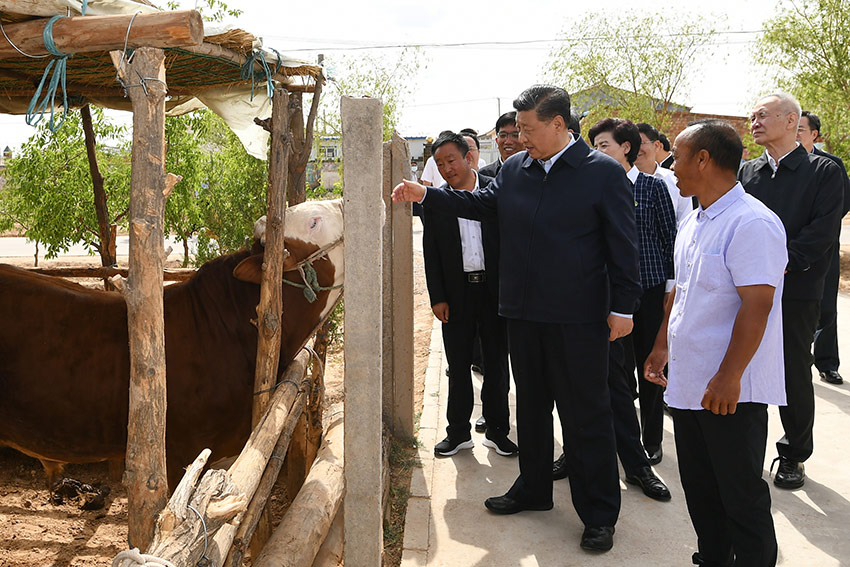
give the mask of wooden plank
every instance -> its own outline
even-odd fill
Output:
[[[135,88],[127,89],[133,106],[133,139],[129,233],[130,237],[129,272],[125,293],[128,313],[130,364],[129,416],[125,477],[128,487],[129,528],[128,539],[132,547],[146,548],[153,537],[154,520],[167,501],[167,484],[165,450],[166,385],[165,346],[163,315],[163,223],[166,187],[164,134],[166,86],[165,82],[164,51],[152,48],[137,49],[131,63],[120,63],[120,54],[113,58],[119,73],[128,84],[137,81],[137,77],[151,77],[147,89]]]
[[[275,382],[279,363],[279,355],[282,336],[282,318],[283,308],[282,289],[284,254],[284,229],[289,151],[289,97],[285,90],[278,88],[274,92],[269,172],[269,182],[267,194],[267,219],[260,299],[257,309],[259,338],[255,371],[254,392],[263,392],[255,395],[252,411],[252,427],[256,426],[268,406],[270,395],[268,391]]]
[[[55,277],[76,278],[103,278],[118,275],[122,276],[126,278],[129,274],[129,270],[125,268],[101,267],[68,267],[46,268],[24,267],[27,271]],[[197,271],[196,269],[186,268],[177,268],[163,270],[163,281],[185,281],[193,277]]]
[[[129,27],[128,48],[152,47],[161,48],[196,46],[203,42],[203,22],[199,13],[194,10],[179,11],[132,15],[78,16],[61,18],[53,24],[53,39],[57,50],[68,54],[100,51],[123,50]],[[48,54],[42,34],[49,19],[37,19],[11,24],[6,24],[4,28],[9,40],[0,40],[0,59],[22,57],[8,41],[24,52],[34,56]]]

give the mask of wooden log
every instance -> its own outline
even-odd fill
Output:
[[[0,12],[8,12],[25,15],[34,16],[50,16],[58,14],[64,14],[71,4],[70,8],[77,12],[81,12],[82,0],[78,0],[70,2],[66,0],[0,0]],[[109,9],[109,6],[89,6],[87,12],[90,15]],[[158,11],[145,1],[139,3],[138,9],[144,12]]]
[[[53,39],[57,50],[69,54],[100,51],[123,50],[129,27],[128,48],[136,49],[142,47],[168,48],[200,45],[203,40],[203,20],[196,10],[179,11],[132,15],[75,16],[58,19],[53,26]],[[49,19],[36,19],[5,25],[4,29],[11,43],[30,55],[49,54],[44,44],[43,31]],[[2,40],[0,44],[0,59],[21,56],[8,41]]]
[[[111,277],[117,275],[127,278],[129,271],[125,268],[101,267],[69,267],[41,268],[25,267],[27,271],[56,277],[75,278],[98,278]],[[184,281],[189,279],[194,276],[197,270],[189,268],[179,268],[175,269],[167,269],[163,270],[163,281]]]
[[[344,500],[341,504],[324,540],[316,555],[312,567],[339,567],[343,565],[344,542]]]
[[[251,435],[244,448],[228,472],[236,486],[247,495],[253,495],[256,491],[274,448],[280,436],[300,386],[309,361],[309,354],[302,350],[289,365],[284,373],[280,384],[275,390],[270,407],[263,419]],[[208,555],[216,565],[223,565],[235,538],[238,524],[242,518],[238,516],[233,522],[222,527],[213,538]]]
[[[344,419],[337,419],[328,429],[323,444],[304,484],[278,527],[260,554],[252,564],[256,567],[308,567],[312,564],[321,545],[324,540],[341,504],[344,491],[344,476],[343,472],[344,454]]]
[[[254,391],[262,393],[255,395],[252,411],[252,427],[256,426],[268,406],[270,395],[267,391],[275,383],[279,362],[279,355],[282,336],[282,318],[283,302],[282,297],[284,250],[284,228],[289,149],[289,120],[288,95],[285,90],[278,88],[274,92],[267,204],[267,215],[260,299],[257,309],[259,334],[255,372]]]
[[[307,391],[302,389],[297,396],[259,485],[238,528],[230,551],[224,565],[239,567],[256,530],[278,477],[288,450],[296,424],[303,413],[307,402]]]
[[[130,378],[126,475],[129,517],[128,539],[133,547],[146,548],[152,537],[155,517],[167,502],[167,484],[165,450],[166,381],[163,311],[163,231],[165,171],[165,146],[164,131],[166,86],[165,81],[164,54],[163,50],[144,47],[136,50],[132,62],[118,62],[116,68],[126,83],[136,83],[139,77],[153,78],[146,89],[130,88],[128,93],[133,106],[133,140],[129,231],[130,235],[129,268],[125,297],[127,303],[130,359]]]

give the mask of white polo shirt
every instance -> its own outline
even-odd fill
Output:
[[[665,399],[670,408],[701,410],[701,401],[708,383],[717,371],[727,351],[735,319],[742,303],[735,287],[766,284],[775,288],[773,304],[761,344],[742,376],[739,403],[750,402],[782,405],[786,403],[783,357],[781,302],[784,273],[787,262],[786,236],[781,220],[757,199],[746,193],[739,182],[706,210],[701,207],[693,211],[680,225],[674,253],[676,292],[668,327],[669,373]]]

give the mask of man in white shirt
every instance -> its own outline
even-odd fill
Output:
[[[646,379],[667,387],[665,396],[673,417],[679,470],[699,549],[692,559],[696,565],[766,567],[776,565],[777,547],[771,512],[769,487],[762,477],[767,436],[767,404],[785,405],[781,301],[787,257],[785,230],[779,217],[747,192],[735,178],[744,146],[733,126],[723,120],[704,120],[693,124],[677,137],[673,150],[679,186],[684,195],[698,197],[701,206],[680,225],[674,255],[676,286],[665,308],[665,318],[644,369]],[[663,375],[664,364],[669,364],[669,380]]]
[[[473,446],[470,428],[470,419],[474,404],[472,380],[470,370],[473,354],[473,343],[480,337],[484,371],[481,395],[485,429],[484,445],[492,448],[503,457],[517,455],[518,448],[508,437],[509,430],[507,344],[506,323],[498,314],[499,235],[496,223],[471,220],[429,208],[426,202],[424,219],[423,248],[427,284],[433,313],[442,323],[443,340],[449,367],[449,389],[447,409],[447,437],[435,446],[435,455],[446,457]],[[441,174],[446,180],[442,187],[465,191],[471,191],[489,183],[493,178],[478,175],[472,167],[473,156],[463,135],[451,133],[441,135],[434,143],[434,157]]]
[[[676,177],[671,170],[659,166],[656,160],[656,143],[660,139],[657,129],[646,123],[638,123],[637,127],[641,135],[641,147],[634,164],[640,172],[662,179],[666,184],[679,224],[693,209],[694,205],[692,200],[682,196],[676,183]]]

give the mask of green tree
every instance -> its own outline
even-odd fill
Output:
[[[341,136],[340,109],[340,96],[381,98],[383,105],[383,132],[384,140],[390,139],[401,118],[401,109],[407,99],[412,93],[416,83],[415,76],[424,64],[424,54],[417,48],[403,48],[396,52],[379,55],[368,55],[343,56],[327,59],[327,68],[331,70],[331,85],[324,88],[320,114],[320,130],[324,136]]]
[[[700,57],[708,57],[714,26],[703,17],[671,18],[660,13],[640,16],[636,13],[592,13],[577,22],[570,22],[567,29],[561,33],[559,46],[551,51],[544,78],[549,82],[564,87],[569,93],[577,93],[574,99],[577,105],[590,106],[587,122],[592,123],[612,114],[638,122],[647,122],[664,131],[667,127],[677,99],[686,98],[689,77],[698,69]],[[581,92],[589,89],[603,95],[598,99],[582,99]]]
[[[764,24],[765,31],[758,44],[756,53],[759,60],[778,69],[777,84],[798,97],[804,109],[813,111],[821,117],[824,129],[822,133],[828,151],[846,158],[850,152],[850,50],[850,4],[845,0],[784,0],[776,8],[777,15]]]
[[[190,260],[189,247],[190,238],[200,230],[203,223],[203,213],[200,201],[200,193],[205,176],[205,172],[209,159],[203,150],[201,141],[204,137],[205,113],[200,111],[177,117],[167,117],[165,125],[166,149],[166,171],[182,177],[181,181],[176,184],[166,203],[164,219],[164,229],[166,233],[175,235],[182,241],[184,254],[183,267],[187,266]]]
[[[35,134],[23,145],[19,154],[9,161],[5,175],[7,182],[0,194],[0,230],[12,228],[16,224],[24,229],[28,239],[45,244],[46,249],[45,258],[51,258],[68,250],[72,244],[82,243],[90,253],[99,252],[102,257],[111,244],[100,239],[98,220],[93,199],[92,184],[80,112],[69,112],[63,127],[52,133],[43,120]],[[94,109],[94,132],[97,139],[111,144],[97,149],[97,157],[111,211],[109,221],[112,225],[124,222],[129,200],[130,162],[125,128],[106,118],[100,109]]]
[[[202,228],[198,232],[198,255],[195,262],[199,264],[217,255],[232,252],[244,246],[246,237],[252,235],[254,221],[266,213],[268,174],[268,163],[250,156],[235,135],[218,116],[209,111],[204,111],[198,127],[203,134],[203,175],[197,188],[199,212]]]

